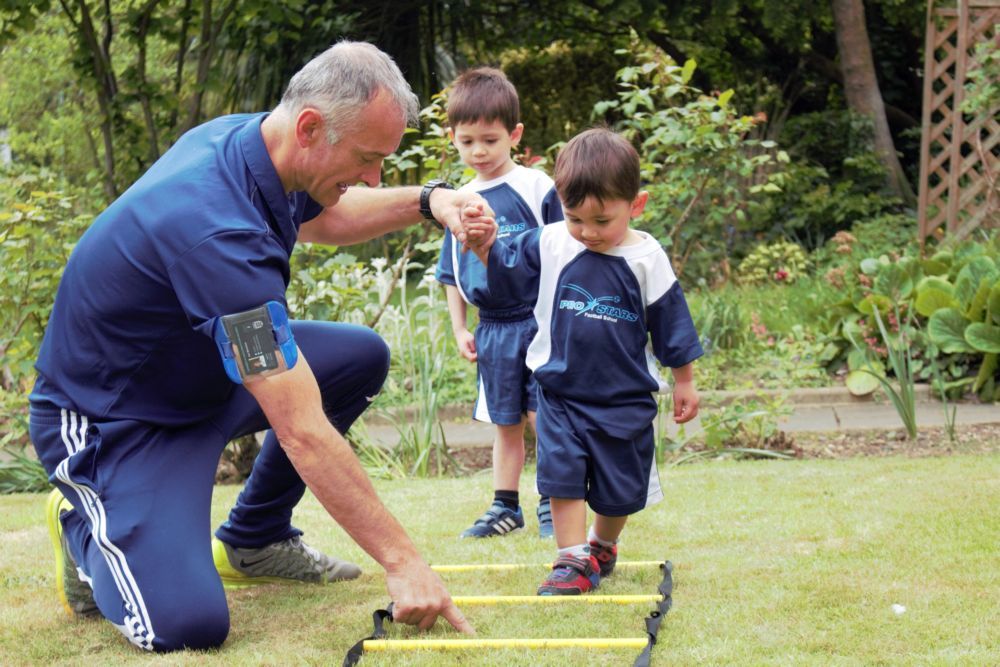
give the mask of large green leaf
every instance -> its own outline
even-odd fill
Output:
[[[982,323],[973,323],[968,326],[965,331],[965,338],[970,345],[977,350],[988,353],[1000,354],[1000,327]]]
[[[936,287],[931,287],[918,290],[917,296],[915,304],[917,312],[925,317],[929,317],[936,311],[945,308],[955,308],[958,304],[948,291],[946,292]]]
[[[892,308],[893,302],[888,296],[872,293],[867,296],[856,305],[857,310],[863,314],[871,316],[876,308],[883,314],[888,313]]]
[[[866,370],[856,370],[848,373],[845,379],[845,383],[848,390],[853,396],[865,396],[874,392],[880,385],[880,381],[873,373]]]
[[[934,288],[952,295],[955,287],[945,278],[938,276],[930,275],[920,280],[917,285],[918,294],[921,290]]]
[[[988,304],[988,310],[991,316],[993,322],[1000,324],[1000,280],[991,289]]]
[[[938,276],[947,274],[949,268],[949,264],[933,258],[922,260],[921,264],[925,274],[929,276]]]
[[[853,371],[871,367],[877,372],[884,373],[884,365],[881,360],[877,359],[869,360],[869,354],[862,348],[854,347],[849,351],[847,361],[847,367],[849,371]],[[861,341],[857,341],[860,345]]]
[[[913,290],[913,282],[906,268],[898,262],[883,267],[876,277],[874,285],[876,292],[889,296],[894,302],[907,298]]]
[[[979,255],[972,258],[962,268],[956,278],[955,296],[963,310],[968,310],[983,279],[987,278],[994,279],[997,272],[996,266],[990,257]]]
[[[982,364],[981,364],[973,385],[973,392],[978,393],[987,382],[992,379],[998,364],[998,355],[994,353],[987,353],[984,357]]]
[[[966,315],[972,322],[985,322],[986,316],[986,308],[988,303],[991,287],[992,280],[988,278],[984,278],[981,282],[971,302]]]
[[[964,334],[966,327],[969,323],[962,313],[953,308],[947,308],[936,311],[932,314],[928,322],[928,333],[932,341],[945,353],[971,353],[976,351],[966,340]]]

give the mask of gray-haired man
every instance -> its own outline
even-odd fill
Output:
[[[392,59],[369,44],[343,42],[322,53],[294,76],[279,106],[269,114],[225,116],[191,130],[95,221],[69,259],[37,363],[38,380],[31,396],[31,435],[40,459],[57,487],[49,501],[49,527],[60,548],[58,584],[65,607],[76,613],[100,612],[137,646],[158,651],[219,646],[229,633],[229,613],[220,577],[242,584],[276,580],[328,581],[358,576],[359,568],[308,548],[291,522],[292,511],[308,487],[331,516],[385,569],[396,620],[428,629],[440,614],[464,633],[473,631],[402,528],[384,507],[342,435],[380,389],[388,368],[388,349],[369,329],[336,323],[288,321],[285,306],[290,254],[297,240],[349,245],[433,217],[461,235],[460,210],[470,198],[437,186],[378,189],[382,160],[397,149],[404,130],[416,115],[417,102]],[[241,497],[213,541],[209,523],[214,469],[228,439],[271,428]]]

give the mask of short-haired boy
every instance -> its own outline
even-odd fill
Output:
[[[524,428],[525,417],[534,424],[535,383],[525,364],[525,353],[536,330],[530,303],[518,294],[492,295],[486,284],[486,268],[474,253],[465,252],[446,229],[435,278],[445,286],[452,327],[460,354],[471,362],[477,362],[478,396],[473,416],[476,420],[496,424],[497,431],[493,447],[494,500],[490,507],[462,536],[479,538],[503,535],[525,526],[519,498],[519,480],[525,457]],[[498,238],[509,240],[551,222],[562,220],[561,210],[552,179],[540,171],[516,165],[510,155],[522,136],[523,126],[519,121],[519,99],[514,87],[500,70],[482,67],[465,72],[454,81],[447,102],[449,134],[463,162],[477,173],[474,179],[460,189],[479,193],[493,209],[498,227]],[[538,506],[539,536],[553,536],[548,500],[543,496]],[[467,328],[466,303],[479,308],[479,322],[474,335]]]
[[[550,496],[558,554],[551,573],[538,589],[538,595],[580,594],[591,590],[613,571],[617,557],[617,542],[628,516],[662,499],[654,453],[654,420],[658,408],[653,394],[666,388],[656,369],[655,360],[672,369],[674,417],[679,424],[697,415],[699,398],[694,385],[692,362],[703,354],[682,290],[661,245],[652,236],[629,227],[631,219],[641,214],[649,195],[640,189],[639,158],[631,143],[608,129],[590,129],[573,138],[558,155],[554,178],[566,221],[507,241],[489,239],[474,250],[488,267],[489,286],[494,292],[515,294],[534,300],[538,330],[528,350],[527,361],[538,383],[537,438],[537,483],[539,492]],[[477,209],[466,209],[466,228],[493,224]],[[588,534],[585,502],[597,514]]]

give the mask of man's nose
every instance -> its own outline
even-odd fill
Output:
[[[379,186],[381,178],[382,161],[380,160],[370,168],[361,173],[361,180],[369,187],[375,188]]]

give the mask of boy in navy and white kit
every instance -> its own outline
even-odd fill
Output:
[[[514,294],[533,299],[538,330],[528,350],[527,361],[538,383],[537,441],[539,493],[550,495],[558,557],[551,572],[538,589],[539,596],[588,593],[613,571],[617,557],[617,542],[629,515],[663,499],[654,457],[655,393],[666,388],[654,361],[672,369],[675,422],[683,423],[697,416],[699,398],[693,382],[693,361],[703,354],[681,287],[659,242],[647,233],[630,228],[631,219],[641,214],[649,195],[640,191],[639,158],[629,141],[606,129],[591,129],[573,138],[558,155],[554,176],[566,221],[508,240],[488,241],[474,249],[488,269],[489,288],[496,294]],[[479,208],[466,210],[466,229],[493,225]],[[586,503],[597,513],[588,534],[586,522]]]
[[[464,252],[450,232],[446,230],[435,278],[445,286],[450,316],[460,354],[471,362],[477,362],[478,395],[473,418],[498,426],[493,449],[494,501],[486,513],[462,533],[462,537],[488,537],[506,534],[525,526],[518,491],[525,456],[524,421],[534,421],[535,401],[534,381],[525,364],[526,349],[536,331],[530,303],[519,293],[491,294],[486,283],[486,268],[473,252]],[[500,239],[509,240],[562,218],[561,208],[550,177],[540,171],[514,164],[510,150],[519,143],[524,127],[519,121],[519,102],[516,90],[499,69],[477,68],[464,73],[453,83],[448,102],[449,134],[463,162],[477,173],[475,178],[460,189],[481,194],[494,211]],[[537,510],[540,537],[552,537],[552,527],[548,500],[543,494]],[[479,308],[479,323],[473,336],[466,324],[466,303]]]

